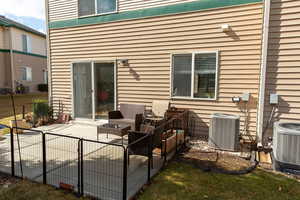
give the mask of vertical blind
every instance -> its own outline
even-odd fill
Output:
[[[173,96],[186,97],[190,97],[191,95],[191,80],[192,60],[192,55],[190,54],[179,54],[173,56]]]

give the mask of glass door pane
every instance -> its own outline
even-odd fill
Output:
[[[91,68],[91,63],[76,63],[74,64],[73,65],[73,82],[74,108],[74,112],[75,118],[87,118],[91,119],[93,118],[92,105],[92,83],[91,72],[92,66]]]
[[[114,86],[114,63],[95,63],[94,66],[95,66],[94,70],[95,76],[95,118],[98,119],[106,119],[108,116],[108,112],[114,110],[114,103],[115,105],[114,99],[115,95]]]

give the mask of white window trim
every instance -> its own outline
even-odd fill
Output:
[[[75,117],[75,105],[74,88],[73,65],[79,63],[91,63],[91,68],[92,68],[91,72],[92,80],[92,93],[93,91],[92,100],[92,112],[93,116],[91,120],[94,121],[96,121],[95,116],[95,94],[94,96],[95,88],[95,83],[94,85],[95,80],[94,73],[95,63],[114,63],[114,93],[115,91],[114,100],[114,110],[116,110],[118,105],[118,96],[117,92],[118,92],[117,88],[118,82],[117,78],[118,68],[117,59],[81,59],[83,60],[78,59],[80,60],[75,60],[71,62],[70,66],[71,72],[71,101],[72,105],[71,107],[72,111],[71,115],[73,119],[81,119]]]
[[[87,15],[80,16],[79,13],[79,0],[77,2],[77,17],[79,18],[83,18],[95,16],[100,16],[105,15],[114,14],[118,13],[118,10],[119,0],[116,0],[116,10],[111,12],[101,13],[97,13],[97,0],[93,0],[95,1],[95,14]]]
[[[218,95],[219,87],[218,89],[219,82],[218,84],[219,76],[219,51],[194,51],[192,52],[175,52],[170,54],[170,98],[174,100],[192,100],[215,101],[218,99]],[[200,98],[194,97],[194,62],[195,54],[207,54],[209,53],[215,53],[216,55],[216,68],[215,87],[215,93],[214,98]],[[174,76],[173,61],[173,56],[175,55],[179,55],[181,54],[192,54],[192,67],[191,88],[191,95],[190,97],[174,96],[173,95],[173,81]]]
[[[30,36],[26,34],[23,34],[21,35],[22,39],[22,51],[29,53],[33,52],[32,51],[32,46],[31,43],[32,45],[31,38]],[[23,40],[23,36],[25,36],[26,40],[26,49],[27,47],[26,51],[24,51]]]

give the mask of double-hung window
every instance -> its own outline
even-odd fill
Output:
[[[31,52],[31,40],[29,36],[24,34],[22,34],[22,48],[23,52]]]
[[[197,53],[173,54],[172,59],[172,97],[197,99],[210,99],[215,100],[217,94],[218,60],[218,52],[202,52]]]
[[[117,8],[117,0],[79,0],[78,3],[78,10],[80,18],[82,16],[97,15],[111,13],[116,12]]]
[[[21,73],[20,74],[21,77],[20,78],[21,80],[26,81],[32,81],[32,68],[28,67],[21,67],[20,70]]]

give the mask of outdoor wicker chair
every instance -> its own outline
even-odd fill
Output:
[[[170,102],[165,100],[153,100],[152,105],[152,109],[150,110],[146,110],[144,121],[144,123],[149,123],[155,126],[159,126],[163,121],[165,118],[166,112],[169,108]]]
[[[128,150],[128,165],[130,162],[129,156],[132,155],[150,156],[151,162],[152,163],[153,163],[152,150],[153,152],[154,145],[152,144],[153,140],[153,132],[155,128],[154,126],[143,125],[142,127],[141,125],[141,132],[133,131],[129,131],[128,136],[128,145],[129,143]],[[150,137],[145,137],[148,135]]]
[[[145,111],[145,105],[135,104],[120,104],[120,110],[116,111],[113,111],[109,112],[109,123],[118,124],[126,124],[131,126],[131,130],[135,131],[139,131],[140,127],[141,124],[143,120],[143,116]]]

